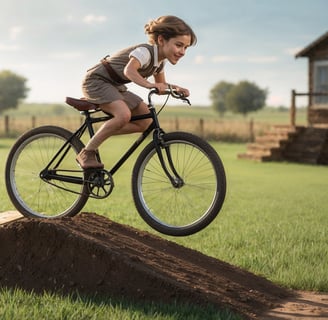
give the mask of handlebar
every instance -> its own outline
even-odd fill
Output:
[[[178,91],[174,89],[169,85],[169,88],[165,90],[165,93],[163,94],[170,95],[175,98],[178,99],[183,100],[181,101],[188,103],[190,106],[191,104],[188,98],[185,97],[183,93],[179,92]],[[159,94],[159,90],[156,88],[154,88],[150,90],[148,94],[148,101],[150,105],[151,103],[151,98],[153,94]]]

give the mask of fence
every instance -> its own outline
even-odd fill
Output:
[[[263,123],[256,123],[252,120],[244,120],[246,121],[236,120],[201,119],[189,118],[167,118],[163,117],[160,121],[162,127],[166,132],[175,131],[187,131],[201,136],[205,139],[232,142],[244,142],[253,141],[255,135],[260,135],[265,131],[269,129],[270,125]],[[52,117],[40,117],[32,116],[28,118],[9,116],[6,116],[0,119],[0,137],[16,137],[29,129],[44,125],[55,125],[60,126],[72,131],[76,129],[82,123],[83,118],[79,116],[63,117],[64,116]]]
[[[292,90],[291,93],[291,99],[290,118],[290,125],[295,126],[296,124],[296,109],[297,111],[296,104],[296,98],[299,96],[304,96],[309,97],[309,105],[314,104],[312,100],[315,97],[328,97],[328,92],[313,92],[301,93],[297,92],[294,90]],[[309,116],[310,107],[308,107],[308,122],[311,123],[311,120]],[[324,100],[327,105],[327,100]]]

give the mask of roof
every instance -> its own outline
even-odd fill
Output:
[[[313,51],[314,50],[321,44],[326,41],[328,46],[328,30],[327,32],[311,43],[310,44],[295,55],[296,58],[301,57],[306,57],[310,56]]]

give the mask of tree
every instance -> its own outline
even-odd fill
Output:
[[[20,100],[26,98],[29,89],[26,87],[26,83],[27,79],[8,70],[0,71],[0,113],[7,109],[16,108]]]
[[[234,85],[234,84],[224,81],[222,81],[218,83],[211,89],[210,94],[210,98],[212,102],[212,106],[215,111],[219,112],[220,116],[222,117],[225,111],[227,111],[226,98],[227,95]]]
[[[267,90],[260,89],[256,84],[246,81],[242,81],[237,84],[231,88],[226,97],[227,108],[233,112],[242,113],[245,117],[249,112],[258,110],[264,107],[267,95]]]

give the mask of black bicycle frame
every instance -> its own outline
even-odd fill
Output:
[[[183,181],[174,167],[169,148],[165,144],[162,138],[164,132],[160,127],[156,111],[154,107],[150,105],[148,114],[132,116],[130,122],[145,119],[153,119],[152,123],[149,126],[129,148],[118,161],[109,171],[110,175],[114,175],[117,171],[129,158],[133,153],[149,135],[153,130],[153,139],[160,162],[165,173],[174,187],[180,187],[183,185]],[[58,180],[76,184],[83,184],[84,180],[78,177],[60,174],[58,174],[57,169],[59,165],[66,155],[70,148],[69,144],[75,137],[80,138],[87,129],[91,138],[94,134],[93,124],[106,121],[112,118],[110,115],[96,118],[91,117],[91,114],[98,111],[83,111],[82,113],[86,118],[84,122],[62,146],[44,170],[40,173],[40,177],[45,180]],[[162,152],[163,147],[165,148],[168,161],[171,172],[173,173],[175,177],[172,176],[166,165]],[[57,162],[53,169],[48,170],[56,160]],[[70,170],[67,171],[63,170],[59,170],[63,172],[77,172]],[[99,154],[97,154],[98,160],[101,161]]]

